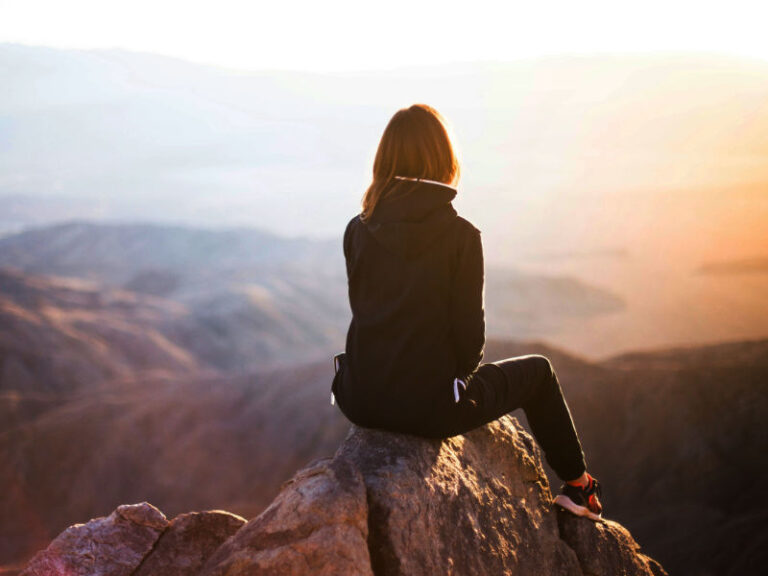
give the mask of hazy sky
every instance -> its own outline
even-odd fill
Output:
[[[190,0],[0,0],[0,41],[77,48],[120,48],[160,53],[196,61],[246,69],[358,70],[476,60],[503,60],[558,53],[572,53],[683,50],[724,52],[768,59],[768,34],[764,33],[768,15],[768,3],[764,0],[709,1],[705,0],[650,0],[628,2],[595,0],[522,2],[475,0],[470,2],[395,0],[374,3],[357,0],[281,0],[277,2],[250,0],[219,0],[215,3]]]

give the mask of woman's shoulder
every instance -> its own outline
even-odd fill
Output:
[[[352,233],[355,228],[362,225],[361,214],[357,214],[351,218],[347,224],[344,231],[344,235],[343,235],[345,239]]]
[[[358,213],[350,219],[346,226],[345,231],[345,233],[349,231],[352,227],[361,223],[361,215]]]
[[[456,228],[459,232],[470,235],[481,235],[481,230],[475,226],[472,222],[465,218],[461,216],[457,215],[456,220]]]

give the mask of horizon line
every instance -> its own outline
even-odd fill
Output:
[[[0,40],[0,47],[18,47],[22,48],[66,52],[121,54],[155,57],[201,67],[214,69],[241,75],[270,73],[279,74],[301,74],[325,76],[407,72],[414,72],[445,69],[454,66],[461,68],[461,72],[469,72],[473,67],[500,68],[511,65],[572,59],[576,60],[607,59],[630,59],[701,58],[705,57],[762,64],[768,65],[768,56],[761,56],[734,51],[695,49],[671,49],[601,50],[558,52],[545,52],[502,59],[478,59],[456,60],[426,63],[403,64],[365,68],[337,68],[317,69],[293,67],[243,67],[211,61],[200,60],[176,54],[116,46],[83,47],[42,44]]]

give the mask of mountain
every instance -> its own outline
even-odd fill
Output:
[[[764,527],[768,514],[768,507],[760,495],[768,479],[768,469],[759,456],[768,450],[768,429],[763,422],[768,410],[768,339],[623,354],[601,364],[604,373],[579,382],[577,390],[569,390],[572,407],[597,475],[608,482],[606,504],[614,509],[616,519],[625,520],[633,533],[672,573],[703,574],[757,574],[768,559],[768,541]]]
[[[343,347],[351,314],[348,303],[346,274],[340,241],[286,238],[255,229],[209,229],[141,223],[131,224],[111,224],[77,221],[31,229],[0,238],[0,266],[14,267],[27,273],[83,278],[109,288],[160,297],[185,310],[185,322],[168,322],[168,336],[196,357],[201,363],[227,372],[262,368],[265,362],[287,364],[327,357]],[[591,317],[615,313],[623,309],[623,300],[611,292],[567,276],[530,275],[510,268],[490,267],[487,271],[487,304],[489,333],[541,338],[558,332],[566,321],[579,322]]]
[[[313,272],[323,270],[323,260],[340,249],[336,242],[283,237],[256,229],[211,229],[141,223],[129,224],[107,224],[78,220],[56,225],[34,228],[0,239],[3,265],[20,268],[28,272],[96,279],[116,286],[134,283],[141,292],[141,279],[136,275],[153,271],[166,273],[172,281],[174,276],[200,276],[211,282],[222,275],[234,276],[251,274],[255,271],[311,268]],[[330,268],[336,271],[344,264],[338,257],[329,259]],[[175,293],[172,284],[161,296]]]
[[[338,261],[329,257],[332,250],[330,242],[283,238],[255,230],[229,230],[221,231],[141,224],[110,225],[76,222],[31,230],[0,238],[0,266],[8,266],[33,274],[60,275],[72,278],[85,278],[106,288],[132,293],[138,298],[146,295],[164,299],[169,310],[183,310],[182,317],[167,318],[165,334],[192,354],[204,365],[230,371],[248,369],[268,363],[290,362],[327,356],[343,337],[347,312],[344,290],[345,278]]]
[[[218,511],[183,515],[169,522],[161,512],[147,503],[119,506],[110,516],[68,528],[31,561],[21,576],[64,576],[72,573],[107,576],[165,574],[212,576],[241,576],[246,574],[333,575],[531,574],[661,576],[667,574],[659,564],[641,552],[631,535],[616,522],[591,522],[552,507],[552,498],[534,442],[512,419],[505,417],[493,424],[446,441],[420,439],[416,437],[353,427],[333,458],[322,459],[297,472],[263,514],[244,524],[244,519]]]
[[[83,387],[96,388],[106,381],[130,376],[139,371],[172,373],[176,375],[199,374],[205,371],[205,365],[170,336],[169,325],[181,326],[187,324],[187,312],[182,306],[166,300],[115,289],[105,288],[97,283],[79,279],[27,275],[12,269],[0,268],[0,391],[29,397],[50,395],[61,398]]]

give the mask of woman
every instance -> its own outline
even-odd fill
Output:
[[[548,462],[565,484],[554,502],[576,514],[600,519],[599,483],[587,473],[581,446],[554,370],[546,356],[530,355],[482,364],[485,341],[484,296],[484,267],[480,230],[458,214],[452,206],[460,169],[444,120],[431,106],[417,104],[398,111],[391,119],[382,136],[374,162],[372,183],[364,195],[361,213],[347,224],[343,245],[348,277],[349,298],[353,316],[347,336],[345,352],[337,357],[338,365],[332,388],[333,397],[349,420],[359,425],[441,439],[466,432],[522,407]]]

